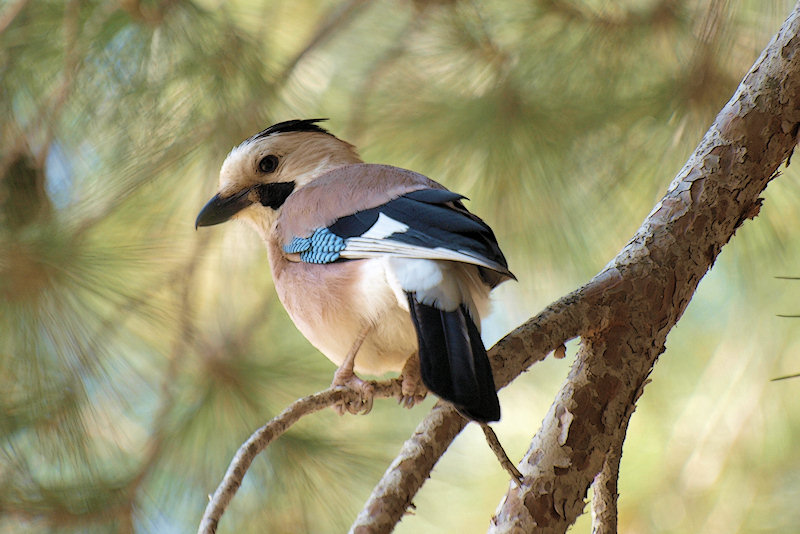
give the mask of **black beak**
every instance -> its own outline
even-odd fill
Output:
[[[250,194],[253,188],[248,188],[228,197],[222,197],[218,194],[211,198],[201,210],[197,217],[195,225],[196,229],[201,226],[210,226],[222,223],[228,220],[240,211],[250,205],[254,202]]]

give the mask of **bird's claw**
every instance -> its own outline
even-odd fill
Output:
[[[419,376],[412,373],[404,373],[401,377],[401,395],[398,402],[402,407],[410,409],[425,399],[428,391]]]
[[[334,404],[333,408],[340,416],[346,413],[366,415],[372,410],[375,390],[372,382],[362,380],[354,374],[340,373],[337,371],[331,386],[343,388],[347,391],[355,392],[358,397],[354,400],[343,400]]]

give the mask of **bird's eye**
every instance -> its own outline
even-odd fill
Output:
[[[274,155],[267,155],[259,161],[258,166],[260,171],[264,173],[270,173],[275,171],[279,163],[278,157]]]

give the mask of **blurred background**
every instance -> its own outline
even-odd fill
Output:
[[[232,146],[275,121],[328,116],[331,132],[359,146],[365,160],[415,169],[472,198],[468,206],[492,225],[520,283],[506,283],[495,294],[495,312],[483,325],[487,345],[599,271],[631,237],[795,3],[789,0],[563,0],[429,1],[1,0],[0,5],[0,532],[191,532],[240,442],[294,399],[328,386],[335,368],[295,330],[273,293],[264,247],[252,231],[237,223],[194,232],[194,216],[216,189],[218,167]],[[800,275],[800,181],[793,165],[768,187],[760,217],[744,225],[716,262],[669,341],[630,425],[621,469],[620,532],[627,533],[795,532],[800,521],[800,379],[770,382],[771,378],[800,371],[800,319],[778,316],[800,314],[800,282],[776,277]],[[307,418],[257,458],[221,524],[220,532],[344,532],[395,454],[435,400],[409,411],[381,400],[369,416],[338,418],[331,409]],[[508,483],[479,431],[471,426],[454,442],[396,531],[402,533],[483,532]],[[566,359],[540,362],[501,393],[504,415],[496,430],[511,456],[519,460],[568,371],[576,345],[572,342]],[[570,532],[590,532],[589,518],[583,516]]]

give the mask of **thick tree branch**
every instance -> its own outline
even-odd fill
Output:
[[[622,443],[615,443],[607,453],[601,471],[592,483],[593,494],[592,505],[592,534],[615,534],[617,530],[617,512],[619,467],[622,453]]]
[[[428,477],[435,464],[467,422],[448,403],[440,401],[426,418],[419,424],[412,437],[408,439],[373,491],[364,507],[351,528],[351,532],[360,534],[390,532],[402,517],[417,492]],[[601,324],[605,322],[602,309],[591,305],[595,296],[602,294],[604,288],[615,283],[613,278],[597,277],[583,288],[565,296],[500,340],[489,352],[497,385],[502,388],[532,364],[545,358],[547,354],[578,334],[588,329],[592,323]]]
[[[639,395],[630,404],[629,410],[612,441],[612,445],[606,453],[601,470],[592,483],[593,492],[592,507],[592,534],[616,534],[617,530],[618,507],[618,484],[620,464],[623,450],[623,445],[629,422]],[[644,391],[640,388],[639,396]],[[650,381],[646,380],[644,385]]]
[[[664,351],[666,337],[687,306],[699,282],[742,222],[757,215],[762,191],[794,149],[800,119],[800,9],[798,5],[750,71],[666,193],[625,248],[587,286],[563,298],[501,340],[490,352],[500,387],[567,340],[580,334],[583,342],[575,364],[520,466],[526,482],[521,488],[511,487],[491,528],[492,532],[564,532],[583,511],[586,492],[603,464],[607,451],[623,439],[627,420],[657,356]],[[439,404],[407,442],[374,491],[350,532],[389,532],[399,520],[438,459],[463,426],[456,414]]]
[[[511,488],[493,526],[491,532],[529,531],[564,532],[583,511],[586,491],[601,468],[607,452],[614,444],[658,355],[664,352],[666,337],[687,306],[699,282],[712,265],[720,251],[741,224],[758,213],[761,202],[758,197],[794,148],[800,119],[800,3],[753,66],[662,199],[627,246],[605,269],[602,274],[618,277],[619,283],[604,292],[599,302],[610,310],[613,319],[603,330],[582,333],[583,344],[568,379],[553,404],[520,467],[527,483],[520,489]]]

